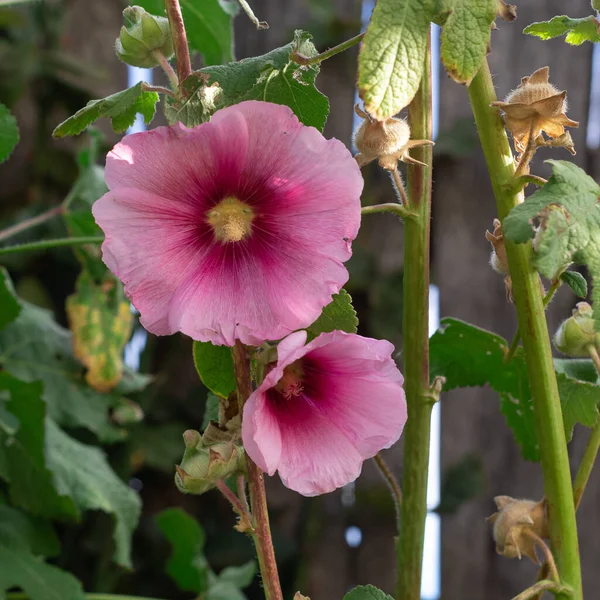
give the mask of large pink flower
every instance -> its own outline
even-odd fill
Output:
[[[403,379],[391,356],[394,347],[389,343],[339,331],[322,334],[305,346],[306,331],[292,333],[278,345],[278,363],[266,376],[262,384],[250,397],[244,406],[242,432],[243,442],[247,453],[261,469],[272,475],[277,471],[286,486],[306,496],[312,496],[332,491],[356,479],[360,473],[363,461],[395,443],[401,435],[407,416]]]
[[[233,345],[236,339],[255,346],[267,339],[278,339],[313,322],[349,278],[343,263],[348,260],[360,223],[360,196],[363,184],[358,166],[345,146],[337,140],[326,140],[316,129],[302,125],[288,107],[263,102],[249,101],[217,111],[210,122],[191,129],[180,125],[127,136],[107,155],[106,178],[110,191],[93,205],[94,217],[107,236],[102,248],[105,264],[124,282],[126,292],[141,315],[142,325],[159,336],[181,331],[197,340]]]

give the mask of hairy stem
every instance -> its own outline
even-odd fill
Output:
[[[574,501],[576,509],[578,508],[596,459],[600,445],[600,420],[593,429],[591,433],[581,462],[573,484]],[[600,356],[594,345],[589,347],[589,352],[591,357],[600,376]]]
[[[263,583],[266,600],[283,600],[283,597],[278,572],[270,529],[266,493],[264,483],[264,475],[260,468],[246,454],[246,464],[252,512],[253,533],[252,535],[256,549]],[[237,391],[240,410],[252,392],[252,385],[250,363],[246,347],[237,340],[232,350]]]
[[[60,205],[32,218],[27,219],[16,224],[1,231],[0,232],[0,242],[4,241],[17,234],[39,225],[50,220],[56,216],[64,212],[63,206]]]
[[[574,600],[582,600],[581,575],[575,513],[568,456],[561,409],[539,277],[532,265],[532,243],[518,245],[505,240],[519,327],[523,340],[532,398],[543,473],[545,494],[547,499],[551,547],[562,582],[572,587]],[[469,88],[470,99],[496,199],[499,218],[503,220],[514,206],[523,201],[523,194],[511,191],[510,184],[514,179],[514,162],[503,123],[497,111],[489,105],[497,99],[487,61],[485,59]],[[567,594],[558,592],[557,599],[566,600]]]
[[[231,504],[235,512],[242,516],[249,516],[242,503],[236,494],[230,490],[226,483],[222,480],[218,480],[216,484],[217,488],[221,493]]]
[[[374,460],[378,467],[390,490],[394,502],[398,531],[400,528],[400,514],[402,502],[402,494],[400,486],[394,475],[380,453],[374,456]]]
[[[384,203],[384,204],[362,207],[361,212],[364,215],[382,213],[388,212],[396,215],[404,219],[414,219],[415,215],[407,210],[402,204],[392,203]]]
[[[35,242],[14,245],[6,247],[0,248],[0,255],[5,255],[31,251],[45,250],[53,248],[75,246],[90,244],[101,244],[104,240],[104,236],[90,236],[88,237],[80,237],[60,238]]]
[[[174,91],[178,90],[179,84],[179,80],[177,75],[173,68],[165,56],[159,51],[155,49],[152,54],[159,64],[167,76],[172,87]],[[146,85],[146,90],[148,87]]]
[[[550,580],[542,580],[528,588],[517,596],[512,599],[515,600],[534,600],[541,594],[546,591],[552,592],[565,598],[573,598],[573,595],[570,589],[564,586],[558,585],[554,582]]]
[[[178,82],[183,82],[191,73],[191,63],[185,27],[180,7],[179,0],[165,0],[165,6],[170,25],[171,32],[176,60],[178,78]]]
[[[407,209],[409,208],[409,201],[400,172],[396,168],[391,174],[394,184],[394,186],[399,196],[402,205]]]
[[[530,163],[537,149],[536,141],[533,134],[536,127],[536,118],[533,118],[531,122],[528,143],[525,152],[520,157],[514,176],[517,180],[522,176],[528,174]]]
[[[365,34],[361,33],[322,53],[310,58],[304,56],[295,51],[291,53],[290,58],[292,60],[298,64],[305,65],[317,64],[338,54],[350,48],[359,43],[363,40]]]
[[[404,431],[404,460],[402,486],[403,498],[401,512],[400,532],[397,543],[398,580],[397,585],[397,600],[419,600],[420,593],[425,523],[427,508],[426,502],[428,470],[431,410],[433,406],[429,381],[429,348],[428,325],[429,291],[431,180],[432,148],[426,146],[415,149],[415,158],[430,166],[408,165],[407,179],[410,208],[417,218],[405,220],[403,334],[405,390],[408,408],[408,418]],[[428,47],[426,54],[424,73],[418,92],[408,108],[408,120],[413,136],[417,139],[430,139],[432,135],[431,126],[431,96],[430,51]]]

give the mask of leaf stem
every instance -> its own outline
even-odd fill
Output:
[[[4,241],[9,238],[28,229],[32,228],[50,220],[56,216],[62,214],[64,211],[62,204],[36,216],[22,221],[12,226],[0,231],[0,242]]]
[[[403,496],[400,529],[397,545],[397,600],[418,600],[420,595],[425,523],[427,508],[426,500],[430,436],[430,425],[432,406],[429,379],[429,347],[428,324],[430,252],[431,176],[432,149],[430,145],[415,149],[416,158],[428,167],[412,164],[408,164],[407,179],[410,206],[416,217],[405,221],[405,254],[403,314],[404,381],[408,410],[408,418],[404,431],[404,451],[402,488]],[[408,121],[415,139],[431,139],[431,63],[429,41],[425,59],[424,75],[416,95],[408,108]]]
[[[394,203],[385,203],[383,204],[362,207],[361,212],[364,215],[383,213],[387,212],[392,213],[403,219],[415,219],[416,215],[405,208],[402,204]]]
[[[255,26],[257,30],[262,30],[270,28],[266,21],[259,21],[252,9],[246,0],[238,0],[242,8],[248,17]]]
[[[398,169],[395,169],[391,174],[394,184],[394,186],[401,200],[401,204],[407,209],[409,209],[409,201],[404,184],[402,180],[402,177]]]
[[[216,483],[217,488],[221,493],[231,504],[235,512],[239,514],[242,517],[250,518],[249,514],[238,497],[234,492],[230,490],[226,483],[222,480],[218,480]]]
[[[530,125],[530,129],[528,141],[525,151],[519,158],[519,162],[514,175],[515,179],[518,179],[523,176],[528,174],[529,165],[537,149],[536,141],[533,134],[535,130],[537,118],[533,118]]]
[[[191,63],[185,27],[180,7],[179,0],[165,0],[165,6],[170,25],[171,32],[176,60],[178,78],[178,82],[183,82],[191,73]]]
[[[374,460],[387,484],[390,490],[394,502],[398,532],[400,529],[400,514],[402,502],[402,492],[399,483],[380,453],[374,456]]]
[[[334,56],[350,48],[359,43],[363,40],[365,34],[361,33],[324,52],[310,58],[303,55],[296,51],[293,51],[290,55],[290,59],[301,65],[310,65],[317,64]]]
[[[142,82],[142,89],[146,91],[160,93],[167,95],[173,98],[176,97],[175,93],[170,89],[162,86],[158,86],[152,85]]]
[[[562,585],[558,585],[554,582],[550,580],[541,580],[512,599],[515,600],[531,600],[533,599],[545,591],[549,591],[556,594],[560,593],[563,598],[573,598],[572,590]]]
[[[582,600],[581,575],[575,514],[568,456],[560,402],[538,273],[532,267],[532,243],[518,245],[505,240],[511,278],[520,331],[522,336],[534,408],[534,413],[547,501],[551,546],[562,581],[572,587],[574,600]],[[489,105],[497,99],[487,60],[484,61],[468,89],[473,111],[496,199],[498,215],[502,221],[514,206],[523,201],[523,194],[514,192],[506,186],[514,179],[514,162],[503,123],[497,111]],[[569,596],[563,592],[557,592],[557,599],[564,600]]]
[[[252,520],[254,531],[252,535],[256,549],[261,572],[266,600],[284,600],[281,588],[270,529],[266,493],[264,483],[264,475],[260,468],[246,454],[246,464],[252,512]],[[241,411],[244,404],[252,392],[252,385],[250,363],[246,347],[237,340],[232,352],[238,397]]]
[[[177,75],[173,68],[165,56],[158,50],[153,50],[152,54],[159,64],[167,76],[172,87],[176,91],[179,87],[179,80]],[[144,89],[148,89],[149,85],[145,84]]]
[[[78,246],[88,244],[100,244],[104,241],[104,237],[100,236],[89,236],[87,237],[79,237],[61,238],[14,245],[6,247],[0,248],[0,255],[6,255],[24,252],[43,250],[61,247]]]
[[[574,503],[577,510],[580,503],[596,459],[600,445],[600,420],[592,430],[583,456],[573,484]],[[600,376],[600,357],[594,345],[589,347],[589,351],[590,355]]]

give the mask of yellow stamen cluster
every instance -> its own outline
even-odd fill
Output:
[[[214,232],[215,239],[223,243],[234,242],[239,242],[251,234],[252,224],[254,217],[254,212],[248,205],[233,197],[226,197],[207,213],[206,217]]]

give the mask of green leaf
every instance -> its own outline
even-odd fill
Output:
[[[54,138],[76,135],[80,133],[99,118],[104,117],[110,118],[114,130],[119,133],[124,132],[134,123],[137,113],[141,113],[146,124],[150,123],[154,116],[156,104],[159,100],[159,95],[155,92],[149,92],[142,89],[142,81],[134,86],[105,98],[91,101],[74,115],[56,127],[53,133]]]
[[[501,409],[512,431],[524,457],[528,460],[539,460],[539,448],[536,436],[533,406],[524,354],[520,349],[508,364],[503,361],[508,348],[507,342],[501,337],[458,320],[446,318],[430,342],[431,377],[440,375],[447,378],[443,390],[465,387],[490,385],[501,397]],[[566,437],[570,441],[574,424],[578,423],[592,427],[597,419],[597,406],[600,401],[600,387],[589,382],[589,372],[584,379],[568,376],[589,369],[580,361],[569,361],[558,358],[555,363]]]
[[[202,528],[198,521],[179,508],[172,508],[164,511],[156,516],[157,525],[172,545],[172,553],[166,567],[166,572],[177,584],[181,590],[203,594],[208,588],[208,568],[203,555],[205,536]]]
[[[367,111],[378,120],[383,120],[392,116],[399,112],[410,103],[417,91],[423,74],[425,54],[429,33],[429,24],[435,13],[435,2],[431,0],[379,0],[375,6],[364,40],[359,57],[359,92]]]
[[[596,17],[592,16],[581,18],[572,18],[563,15],[554,17],[550,21],[533,23],[524,29],[524,33],[546,40],[561,36],[566,34],[566,42],[572,45],[579,45],[586,41],[595,42],[600,42],[600,23]]]
[[[4,597],[2,593],[15,588],[22,589],[30,600],[85,600],[85,596],[80,582],[70,574],[56,567],[43,562],[27,549],[7,543],[0,536],[0,596]]]
[[[107,462],[104,452],[96,447],[85,445],[67,435],[49,418],[46,425],[47,463],[54,476],[56,487],[59,492],[72,498],[81,510],[101,510],[112,515],[116,521],[114,534],[115,546],[114,559],[116,563],[126,568],[132,568],[131,557],[131,537],[138,522],[141,510],[141,503],[137,494],[118,477]]]
[[[203,418],[202,430],[205,430],[211,420],[219,423],[219,397],[212,393],[208,393],[205,406],[205,410]]]
[[[561,373],[571,378],[595,384],[599,384],[599,376],[592,360],[590,359],[562,359],[554,358],[554,368],[557,373]]]
[[[211,585],[206,595],[206,600],[246,600],[246,596],[231,582],[217,580],[214,584]]]
[[[19,315],[21,311],[21,307],[15,295],[12,283],[5,268],[0,266],[0,330],[15,320]]]
[[[9,110],[4,104],[0,103],[0,163],[6,161],[9,157],[17,144],[19,140],[19,131],[16,120]]]
[[[581,298],[586,298],[588,291],[587,281],[582,274],[576,271],[565,271],[560,275],[560,279],[570,287],[574,294]]]
[[[251,560],[243,565],[227,567],[220,572],[218,578],[220,582],[226,582],[231,584],[240,589],[243,589],[250,586],[256,574],[256,564],[254,560]]]
[[[216,109],[235,104],[245,100],[260,100],[289,106],[304,125],[313,126],[322,131],[328,115],[329,105],[327,98],[320,93],[314,85],[319,69],[318,65],[302,66],[289,59],[293,50],[305,56],[311,57],[317,54],[309,33],[296,31],[294,41],[261,56],[253,57],[221,66],[210,66],[197,71],[182,84],[187,93],[185,100],[167,99],[165,110],[169,121],[181,120],[186,126],[193,126],[207,120]]]
[[[320,317],[311,325],[307,328],[308,336],[308,342],[322,333],[338,330],[344,331],[348,333],[357,333],[358,319],[352,303],[352,298],[345,289],[341,289],[339,294],[334,295],[332,302],[325,307]]]
[[[0,474],[9,482],[9,490],[12,503],[21,507],[35,515],[56,518],[67,518],[74,519],[78,517],[78,510],[72,500],[57,492],[51,471],[46,467],[45,446],[45,406],[41,399],[42,387],[41,382],[24,383],[5,372],[0,372],[0,390],[7,390],[10,394],[10,400],[5,407],[19,420],[20,427],[14,436],[9,436],[0,429],[0,464],[5,465]]]
[[[22,310],[18,318],[0,332],[0,364],[5,370],[21,380],[29,382],[40,380],[44,383],[43,398],[47,405],[48,414],[61,425],[67,427],[84,427],[89,429],[105,442],[121,440],[126,433],[109,423],[108,414],[109,408],[118,402],[118,397],[95,391],[85,383],[82,365],[73,358],[71,334],[54,321],[49,311],[21,302]]]
[[[600,387],[596,385],[569,377],[563,373],[557,373],[557,380],[560,396],[564,427],[567,440],[570,441],[572,437],[574,425],[578,423],[588,427],[593,427],[597,424],[598,418],[598,405],[600,402]]]
[[[343,600],[393,600],[392,597],[372,585],[365,586],[358,586],[349,592],[344,596]]]
[[[0,545],[4,544],[29,550],[35,555],[50,557],[58,555],[60,550],[60,545],[51,523],[47,520],[30,516],[21,511],[6,505],[0,504]]]
[[[202,342],[194,341],[193,350],[194,363],[199,376],[205,386],[216,395],[226,398],[235,389],[236,385],[231,349],[226,346],[215,346],[209,342]]]
[[[82,271],[76,283],[76,293],[68,297],[66,303],[66,310],[73,337],[73,355],[87,367],[86,381],[91,387],[100,392],[109,392],[119,383],[123,372],[123,352],[131,334],[133,318],[129,303],[125,298],[120,283],[116,283],[112,276],[100,284],[96,284],[86,271]]]
[[[215,0],[180,0],[181,9],[190,48],[203,56],[205,65],[217,65],[233,60],[233,26],[232,19],[237,13],[237,6],[233,11],[231,5]],[[130,4],[142,6],[147,11],[156,15],[165,16],[164,0],[133,0]]]
[[[503,363],[508,347],[506,340],[492,333],[455,319],[444,318],[440,327],[430,340],[430,368],[431,378],[443,375],[446,379],[443,390],[449,390],[462,387],[482,387],[487,384],[500,395],[501,409],[525,459],[535,461],[539,460],[539,449],[536,436],[534,418],[526,366],[522,353],[518,352],[508,364]]]
[[[448,73],[455,81],[469,85],[476,74],[488,50],[490,40],[491,26],[495,20],[497,11],[497,0],[451,0],[447,3],[448,17],[443,26],[441,38],[441,54],[442,60]]]
[[[594,285],[592,296],[595,322],[600,326],[600,188],[593,179],[577,166],[570,162],[549,160],[553,170],[553,174],[545,185],[512,210],[503,223],[503,232],[506,238],[517,243],[523,243],[534,237],[532,223],[539,222],[539,228],[535,236],[535,244],[534,265],[541,274],[551,279],[568,264],[573,261],[587,265]]]

